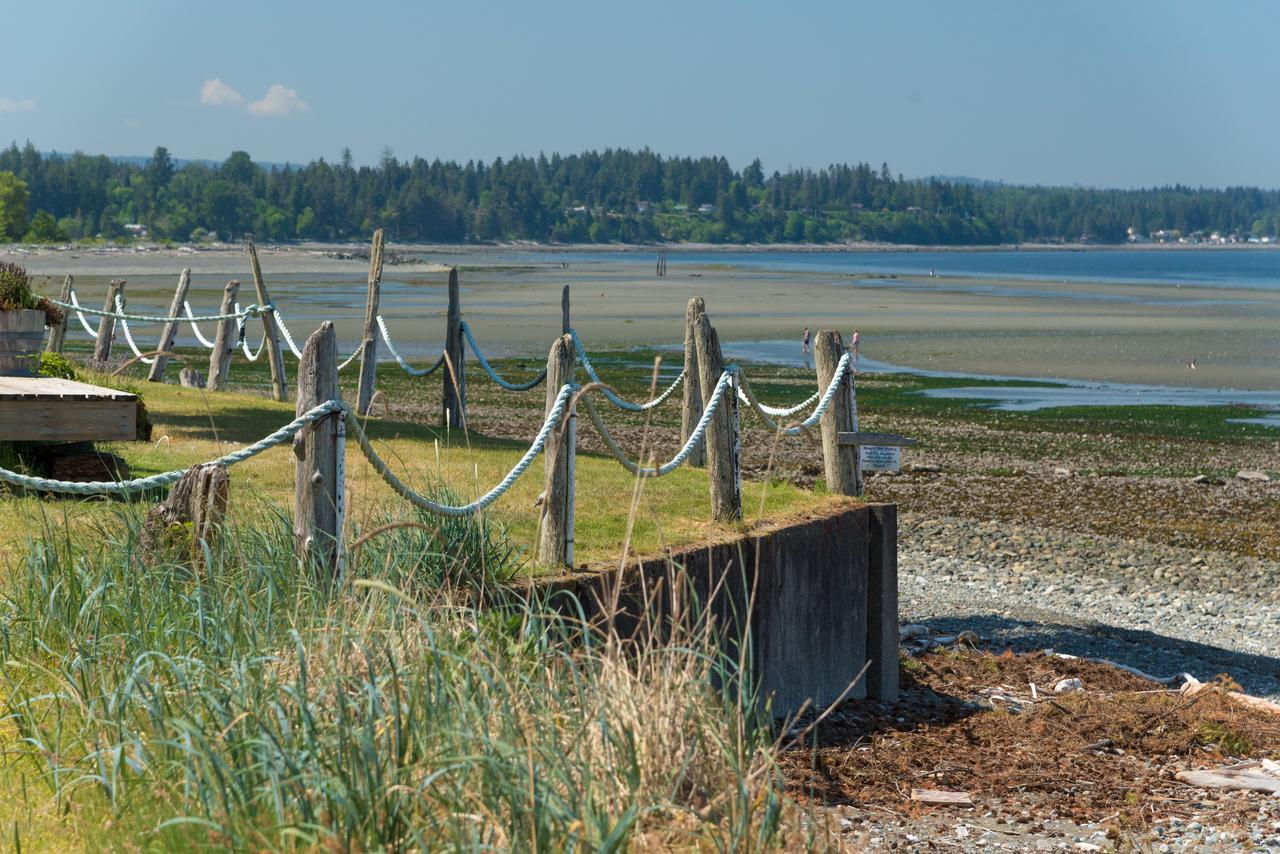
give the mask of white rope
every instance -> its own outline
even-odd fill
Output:
[[[261,355],[265,347],[266,339],[266,333],[264,329],[263,338],[256,354],[252,352],[246,338],[246,327],[247,319],[241,318],[237,323],[237,332],[239,343],[248,362],[255,362]],[[238,314],[240,311],[240,307],[239,303],[235,303],[235,308]]]
[[[342,362],[337,365],[337,370],[342,371],[356,360],[356,359],[361,353],[363,349],[363,344],[354,349],[356,350]]]
[[[562,419],[574,389],[571,385],[565,385],[561,389],[547,417],[529,449],[498,485],[470,503],[463,505],[447,505],[436,502],[412,490],[391,472],[384,460],[374,450],[357,417],[353,411],[347,410],[348,427],[370,463],[388,486],[415,506],[434,514],[456,517],[471,515],[485,509],[503,495],[528,468],[544,447],[547,439]]]
[[[786,436],[797,436],[813,428],[825,413],[844,379],[847,372],[851,371],[851,356],[846,352],[841,358],[831,381],[823,393],[816,408],[801,424],[783,429],[756,400],[748,382],[744,381],[741,385],[741,398],[751,405],[768,429]]]
[[[734,377],[739,371],[736,366],[729,366],[722,374],[702,415],[683,447],[671,460],[655,468],[643,467],[629,459],[624,451],[618,446],[589,398],[584,396],[582,400],[595,427],[611,454],[633,475],[649,477],[663,477],[683,464],[696,447],[701,444],[711,419],[726,393]]]
[[[132,336],[127,320],[122,316],[118,319],[121,327],[127,344],[134,354],[136,358],[145,364],[153,364],[156,358],[145,356],[136,344]],[[124,315],[124,304],[121,296],[117,293],[115,300],[117,308],[121,315]]]
[[[97,337],[98,329],[90,325],[85,317],[82,307],[79,305],[76,293],[73,286],[69,292],[69,301],[68,305],[74,310],[79,320],[86,332],[91,336]]]
[[[683,369],[669,387],[652,400],[639,404],[629,402],[617,396],[599,377],[594,368],[576,331],[571,328],[568,332],[572,337],[579,359],[592,382],[599,384],[604,395],[613,405],[624,410],[634,412],[644,412],[661,404],[678,388],[685,378],[685,373]]]
[[[414,377],[422,377],[430,375],[440,368],[445,361],[443,353],[431,367],[426,369],[416,369],[409,365],[397,350],[390,336],[382,315],[377,315],[376,320],[381,332],[382,337],[389,351],[404,372]]]
[[[545,380],[547,373],[545,367],[535,378],[523,383],[513,383],[503,378],[494,370],[478,347],[468,324],[464,320],[460,325],[468,344],[481,366],[493,381],[503,388],[510,391],[524,391],[534,388]]]
[[[770,416],[779,417],[790,417],[811,406],[820,398],[820,392],[815,392],[808,398],[800,403],[788,408],[770,407],[757,400],[753,401],[748,399],[746,392],[740,389],[738,395],[742,402],[749,403],[760,412]]]
[[[296,358],[301,359],[302,353],[295,343],[293,338],[283,320],[280,312],[277,308],[274,313],[276,322],[283,336],[288,347]]]
[[[198,326],[189,301],[184,300],[184,309],[186,317],[189,321],[194,334],[199,343],[206,349],[214,349],[214,342],[205,337]]]
[[[18,486],[48,492],[56,492],[80,495],[129,494],[167,485],[177,481],[188,471],[190,467],[147,477],[123,481],[78,482],[55,480],[25,475],[0,467],[0,480]],[[218,464],[230,466],[251,458],[274,446],[289,440],[302,428],[332,413],[344,411],[347,407],[339,400],[330,400],[318,405],[257,442],[204,464]]]
[[[122,311],[108,311],[81,306],[72,295],[67,303],[56,299],[49,299],[51,303],[65,309],[72,309],[83,313],[122,320],[130,320],[143,323],[164,323],[179,322],[185,319],[208,321],[234,320],[249,316],[259,316],[265,312],[274,310],[274,306],[260,306],[252,303],[241,312],[193,317],[188,306],[187,318],[156,315],[127,314]],[[74,295],[74,288],[70,293]]]

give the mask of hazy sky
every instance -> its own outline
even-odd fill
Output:
[[[246,149],[256,160],[302,162],[351,148],[358,162],[375,162],[385,145],[398,155],[465,159],[609,147],[648,147],[665,154],[724,154],[736,168],[759,156],[768,170],[856,161],[883,162],[907,176],[966,175],[1024,182],[1127,186],[1171,183],[1280,185],[1280,2],[1043,2],[1039,0],[906,2],[700,2],[396,2],[333,3],[280,0],[151,3],[72,0],[55,4],[5,3],[5,60],[0,69],[0,142],[31,140],[41,150],[144,155],[162,143],[177,157],[223,159],[233,149]]]

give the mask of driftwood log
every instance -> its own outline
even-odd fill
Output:
[[[215,544],[224,525],[229,499],[230,484],[228,468],[222,464],[205,464],[191,468],[173,486],[165,499],[151,508],[144,523],[140,544],[143,556],[151,560],[186,556],[193,568],[203,567],[203,550],[199,543]]]

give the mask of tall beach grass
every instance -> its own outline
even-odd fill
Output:
[[[4,775],[56,827],[15,820],[14,843],[57,843],[57,827],[69,823],[89,847],[386,850],[464,848],[535,850],[762,849],[776,845],[784,803],[767,728],[759,718],[749,679],[723,654],[717,627],[693,603],[664,632],[664,642],[629,639],[581,623],[572,607],[511,591],[516,554],[502,532],[481,521],[367,519],[353,534],[342,579],[322,579],[299,570],[288,517],[282,512],[200,546],[202,559],[141,553],[141,513],[123,507],[96,532],[71,538],[53,522],[6,571],[0,608],[1,692],[11,730]]]

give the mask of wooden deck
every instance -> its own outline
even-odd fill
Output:
[[[98,441],[131,440],[136,439],[136,395],[69,380],[44,377],[0,377],[0,441]]]

